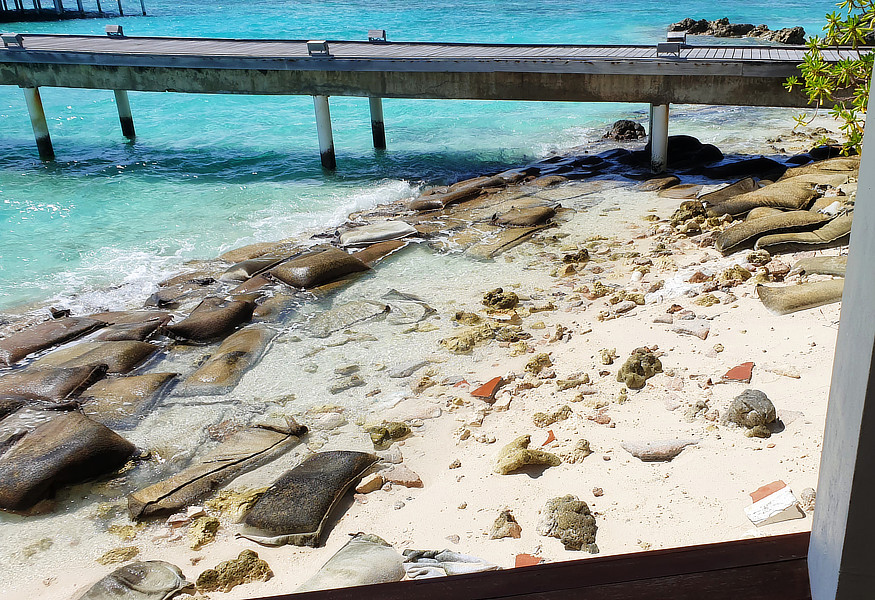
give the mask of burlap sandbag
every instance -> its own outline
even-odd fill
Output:
[[[765,206],[793,210],[800,210],[806,208],[810,202],[819,196],[812,183],[793,179],[787,179],[747,193],[741,194],[707,209],[708,216],[721,216],[727,214],[733,216],[742,215],[757,207]]]
[[[823,249],[837,246],[848,245],[850,238],[853,215],[849,214],[834,218],[822,226],[810,232],[784,233],[764,236],[758,239],[756,245],[756,249],[764,249],[773,254],[787,252]]]
[[[726,229],[717,236],[715,243],[716,249],[725,255],[743,249],[752,247],[760,236],[765,234],[792,231],[813,227],[826,221],[828,217],[807,211],[791,211],[738,223]]]
[[[790,274],[804,274],[808,275],[815,274],[844,277],[846,270],[847,260],[847,256],[820,256],[802,259],[796,262],[791,269]]]
[[[370,268],[358,259],[343,251],[336,248],[329,248],[292,259],[273,268],[269,274],[290,286],[307,289],[329,283],[351,273],[366,271]]]
[[[778,315],[783,315],[841,301],[844,284],[844,279],[836,279],[827,281],[815,282],[784,286],[771,286],[757,285],[756,291],[764,306],[770,311]]]
[[[80,392],[102,378],[106,373],[106,364],[96,366],[83,366],[67,368],[27,369],[16,371],[0,376],[0,396],[16,396],[36,401],[51,402],[56,402],[76,396]]]
[[[214,395],[228,393],[239,381],[245,372],[259,361],[269,343],[277,333],[266,325],[252,325],[240,330],[229,336],[209,358],[177,388],[175,393],[182,396],[197,395]]]
[[[174,337],[197,342],[211,341],[229,334],[237,327],[251,318],[254,307],[254,302],[247,300],[225,300],[220,298],[212,297],[204,300],[194,309],[190,315],[178,323],[166,327],[166,331]]]
[[[105,325],[103,321],[82,317],[66,317],[40,323],[0,340],[0,365],[12,365],[28,355],[86,334]]]

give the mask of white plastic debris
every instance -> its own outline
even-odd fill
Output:
[[[762,526],[793,519],[804,518],[805,514],[800,507],[797,499],[788,486],[784,487],[754,503],[744,509],[747,516],[754,525]]]

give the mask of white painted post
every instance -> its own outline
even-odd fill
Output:
[[[373,144],[376,149],[386,150],[386,142],[382,101],[381,97],[369,97],[370,113],[372,130]]]
[[[650,109],[651,130],[650,133],[651,155],[651,170],[655,173],[661,173],[665,171],[667,167],[668,135],[669,104],[659,105],[651,104]]]
[[[127,90],[114,90],[115,99],[117,107],[122,132],[124,136],[131,140],[135,138],[135,132],[131,109],[129,101]]]
[[[329,106],[329,97],[322,95],[313,96],[316,116],[317,133],[319,144],[322,167],[331,170],[336,170],[336,162]]]
[[[875,254],[875,127],[865,131],[849,252],[828,404],[808,562],[812,600],[848,600],[872,597],[875,586],[875,547],[872,543],[872,535],[875,530],[875,368],[875,317],[872,300],[875,296],[875,275],[872,270],[872,258]]]
[[[23,89],[40,159],[44,161],[52,161],[55,157],[38,87],[25,87]]]

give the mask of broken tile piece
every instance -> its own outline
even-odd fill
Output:
[[[781,479],[762,486],[749,494],[751,497],[753,503],[755,503],[787,486]]]
[[[515,558],[515,568],[538,565],[544,562],[542,558],[534,555],[528,554],[518,554]]]
[[[487,402],[494,399],[495,394],[503,382],[502,377],[495,377],[486,383],[471,392],[472,396],[486,400]]]
[[[745,362],[727,371],[723,376],[723,381],[732,381],[746,383],[750,383],[752,376],[752,370],[754,366],[754,362]]]

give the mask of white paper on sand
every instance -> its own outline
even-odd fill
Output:
[[[804,518],[805,514],[800,507],[796,498],[789,487],[785,487],[743,509],[747,516],[755,525],[760,526],[771,524],[793,519]]]

